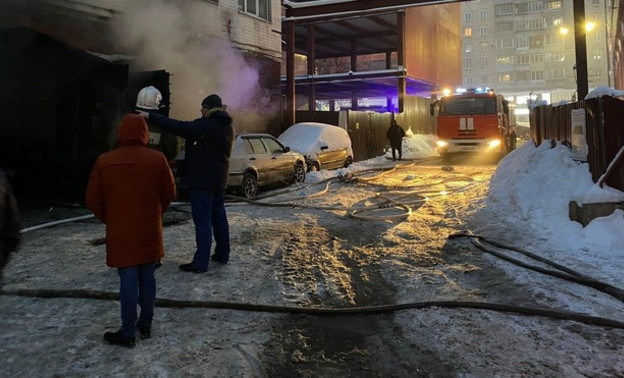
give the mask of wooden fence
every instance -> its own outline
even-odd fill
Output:
[[[599,97],[564,105],[542,105],[531,109],[530,120],[531,134],[536,145],[540,144],[545,140],[551,140],[563,142],[571,146],[573,141],[572,134],[572,109],[585,109],[585,131],[587,146],[587,161],[594,183],[605,173],[608,166],[615,157],[624,144],[624,101],[610,96]],[[624,192],[624,164],[619,163],[606,179],[605,184]]]

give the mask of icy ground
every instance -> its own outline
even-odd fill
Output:
[[[490,179],[496,167],[490,164],[470,164],[445,167],[431,159],[403,162],[391,171],[392,162],[382,158],[352,165],[327,177],[308,175],[305,185],[268,192],[262,206],[239,202],[228,204],[233,253],[229,265],[211,266],[205,275],[182,273],[177,266],[190,260],[195,242],[188,204],[173,205],[166,214],[165,240],[166,258],[157,273],[158,297],[164,304],[156,308],[153,337],[130,349],[104,344],[102,334],[119,326],[119,305],[115,300],[87,298],[99,293],[115,295],[118,283],[117,272],[104,266],[104,226],[91,218],[25,232],[24,244],[5,271],[3,288],[9,295],[0,295],[0,376],[13,377],[189,377],[624,377],[624,330],[550,317],[459,307],[428,306],[368,314],[319,315],[281,312],[282,306],[307,309],[365,307],[417,303],[430,301],[499,303],[530,308],[548,308],[603,318],[622,319],[622,302],[605,293],[515,266],[475,247],[468,238],[448,239],[449,235],[466,230],[530,250],[619,287],[624,287],[621,276],[608,273],[624,266],[621,257],[610,257],[611,271],[573,258],[584,253],[600,259],[600,251],[584,245],[573,247],[535,231],[531,223],[486,205]],[[46,209],[24,207],[25,226],[88,214],[84,209],[46,203]],[[86,298],[47,298],[26,296],[39,288],[59,293],[78,293]],[[389,198],[402,206],[375,206]]]

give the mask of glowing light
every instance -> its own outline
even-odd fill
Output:
[[[450,95],[451,94],[451,90],[448,88],[444,88],[443,91],[443,95],[446,96]]]
[[[488,144],[490,148],[494,148],[499,146],[501,145],[501,141],[498,139],[494,139],[489,141],[488,140]]]
[[[587,21],[585,24],[585,29],[587,32],[591,31],[595,28],[596,24],[595,23],[591,21]]]
[[[444,147],[448,145],[448,142],[447,142],[443,140],[438,140],[436,143],[438,147]]]
[[[446,191],[440,191],[440,195],[442,195],[443,196],[448,194],[448,192]]]
[[[565,27],[561,27],[559,30],[560,34],[565,35],[567,35],[569,33],[569,29]]]

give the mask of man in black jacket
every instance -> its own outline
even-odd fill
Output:
[[[185,159],[180,171],[181,183],[188,187],[193,220],[195,224],[196,242],[197,246],[193,260],[189,263],[180,265],[180,269],[187,272],[202,273],[206,272],[209,265],[213,232],[216,243],[215,250],[212,260],[224,264],[228,262],[230,254],[229,227],[224,202],[224,196],[228,178],[229,160],[235,136],[231,118],[218,95],[212,94],[203,100],[201,106],[201,117],[192,121],[181,121],[172,119],[153,113],[140,112],[140,114],[162,129],[175,135],[185,138]]]
[[[390,142],[392,153],[393,161],[397,160],[396,159],[396,151],[398,151],[398,157],[400,161],[402,158],[402,140],[405,135],[405,132],[401,126],[397,123],[395,119],[392,118],[391,125],[387,131],[387,136]]]
[[[14,196],[11,185],[4,173],[0,169],[0,273],[7,264],[11,255],[18,247],[21,241],[20,227],[17,202]]]

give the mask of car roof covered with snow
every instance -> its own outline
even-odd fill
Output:
[[[305,155],[311,155],[319,152],[323,144],[327,145],[330,150],[337,150],[345,148],[351,149],[351,141],[347,131],[340,127],[334,125],[316,122],[301,122],[291,126],[280,135],[278,139],[283,145],[288,146],[292,149]]]

